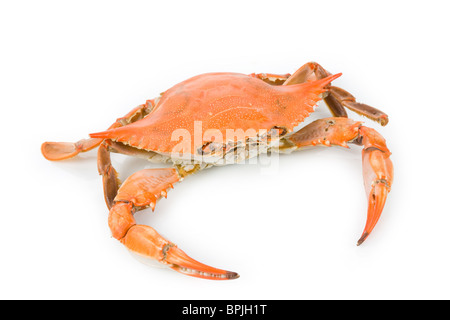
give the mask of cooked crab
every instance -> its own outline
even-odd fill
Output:
[[[41,146],[44,157],[53,161],[71,158],[82,152],[98,147],[98,169],[103,178],[103,185],[106,203],[110,211],[108,222],[113,236],[134,253],[159,262],[183,274],[202,278],[220,280],[238,278],[237,273],[210,267],[191,258],[149,226],[137,224],[133,216],[136,211],[150,207],[153,211],[160,197],[167,197],[168,190],[195,172],[214,166],[238,162],[268,152],[290,152],[317,145],[348,147],[349,143],[363,146],[362,156],[364,181],[368,202],[367,221],[358,245],[364,242],[375,226],[380,216],[393,181],[393,167],[385,139],[376,131],[348,118],[345,107],[384,126],[389,122],[386,114],[365,104],[358,103],[350,93],[330,83],[342,74],[332,75],[317,63],[310,62],[304,65],[292,75],[265,74],[209,73],[193,77],[174,86],[157,98],[140,105],[118,120],[106,131],[90,134],[90,138],[73,143],[59,142],[46,142]],[[134,173],[122,183],[111,163],[110,152],[142,157],[155,162],[172,163],[172,168],[146,169]],[[295,132],[294,128],[313,112],[315,106],[323,98],[333,116],[328,118],[317,120]]]

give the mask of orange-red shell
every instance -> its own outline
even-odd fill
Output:
[[[325,90],[325,86],[341,74],[333,75],[321,80],[301,84],[282,86],[273,86],[251,76],[235,73],[208,73],[191,78],[172,87],[164,93],[153,111],[143,119],[123,127],[112,129],[90,135],[94,138],[105,138],[126,143],[132,146],[162,153],[169,153],[180,143],[178,136],[171,137],[175,130],[183,129],[191,135],[191,150],[196,150],[203,145],[203,141],[194,139],[194,121],[201,121],[201,130],[202,138],[207,129],[215,129],[220,131],[225,139],[227,129],[246,131],[253,128],[257,132],[262,129],[269,130],[275,126],[287,128],[288,133],[309,115]]]

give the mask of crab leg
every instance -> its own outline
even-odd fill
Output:
[[[388,116],[381,111],[365,104],[360,103],[356,101],[355,97],[343,89],[338,87],[330,86],[328,95],[324,97],[324,99],[334,117],[347,117],[347,113],[344,107],[345,107],[359,114],[379,123],[384,127],[388,122]],[[309,62],[304,65],[283,83],[283,85],[289,85],[307,82],[324,78],[332,74],[327,71],[319,64],[315,62]]]
[[[72,158],[80,153],[89,151],[97,147],[102,143],[103,139],[97,138],[91,138],[89,139],[84,139],[74,143],[70,142],[44,142],[41,147],[41,151],[43,155],[47,160],[56,161]],[[128,114],[121,118],[117,119],[115,123],[111,125],[109,129],[116,128],[129,124],[143,118],[146,115],[152,110],[155,104],[155,100],[148,100],[146,103],[139,106],[130,111]]]
[[[118,177],[118,174],[114,167],[112,166],[110,154],[109,140],[104,140],[101,144],[98,150],[97,162],[98,172],[102,176],[103,186],[105,201],[109,210],[112,207],[119,188],[121,183]]]
[[[136,224],[133,215],[135,211],[148,207],[155,209],[156,203],[162,196],[167,197],[167,192],[169,188],[173,188],[173,184],[181,180],[175,168],[166,168],[164,169],[145,169],[137,172],[129,177],[120,188],[115,198],[114,203],[110,211],[108,222],[113,236],[123,244],[132,252],[140,256],[158,261],[158,262],[171,268],[176,271],[190,276],[208,279],[221,280],[234,279],[238,277],[237,273],[214,268],[201,263],[191,258],[174,244],[163,237],[150,226]]]
[[[374,121],[379,122],[384,127],[388,122],[388,116],[383,112],[377,109],[365,104],[357,102],[354,96],[348,92],[341,88],[333,86],[331,86],[329,90],[329,97],[331,97],[347,108],[353,111]]]
[[[92,139],[83,139],[79,141],[74,143],[68,142],[44,142],[41,147],[41,151],[44,157],[48,160],[52,161],[56,161],[63,160],[71,158],[75,156],[81,152],[86,152],[93,149],[99,145],[104,139]]]
[[[362,244],[372,231],[380,217],[388,194],[391,188],[393,180],[393,165],[389,157],[391,153],[386,145],[385,139],[375,130],[364,126],[360,123],[347,118],[338,118],[335,117],[317,120],[295,133],[281,140],[281,151],[286,150],[295,150],[303,147],[321,145],[327,146],[336,145],[348,148],[347,143],[355,143],[364,147],[362,154],[364,183],[368,200],[368,204],[367,221],[362,235],[357,244],[358,245]]]
[[[249,76],[262,80],[272,85],[281,85],[292,75],[290,74],[279,74],[263,73],[259,73],[257,74],[253,73],[249,75]]]

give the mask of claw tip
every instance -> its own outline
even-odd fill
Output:
[[[358,246],[360,246],[366,239],[369,235],[369,233],[368,232],[364,232],[360,239],[358,240],[357,245]]]
[[[389,120],[387,115],[382,115],[381,117],[380,115],[379,122],[381,125],[382,126],[386,126],[388,124]]]

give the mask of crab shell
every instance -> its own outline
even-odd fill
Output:
[[[186,133],[189,139],[184,142],[183,152],[194,155],[200,153],[212,130],[216,130],[211,139],[217,144],[226,144],[227,130],[232,130],[245,133],[245,139],[256,139],[261,130],[269,131],[274,128],[282,128],[282,134],[289,133],[300,123],[314,111],[314,107],[321,99],[327,85],[342,74],[333,75],[320,80],[285,86],[274,86],[254,77],[237,73],[209,73],[193,77],[174,86],[164,93],[151,113],[144,118],[131,124],[89,135],[93,138],[111,139],[137,148],[164,154],[173,153],[180,145],[180,133]],[[241,142],[245,143],[243,135],[237,137],[237,143]],[[200,140],[194,137],[200,133]],[[200,128],[196,128],[196,124],[200,124]]]

